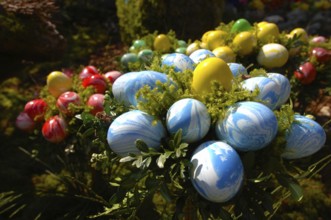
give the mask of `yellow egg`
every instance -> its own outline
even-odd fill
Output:
[[[212,31],[212,32],[208,34],[207,39],[208,48],[211,50],[213,50],[218,47],[224,45],[224,40],[227,35],[227,33],[223,31],[219,30],[215,30],[217,31]]]
[[[154,40],[154,41],[153,45],[155,50],[162,52],[168,52],[171,48],[171,44],[170,40],[168,36],[164,34],[161,34],[157,36]]]
[[[262,27],[264,25],[269,23],[265,21],[262,21],[257,24],[258,27]]]
[[[201,42],[200,45],[201,50],[202,49],[206,49],[209,50],[208,45],[206,42]]]
[[[212,30],[210,31],[208,31],[204,33],[201,39],[202,42],[207,42],[207,38],[210,33],[214,31]]]
[[[200,46],[200,42],[196,41],[197,42],[194,42],[188,45],[188,47],[186,49],[186,54],[189,55],[195,51],[199,49],[201,49]]]
[[[274,39],[278,38],[279,34],[279,29],[277,25],[273,23],[267,23],[258,27],[257,38],[262,42],[269,42],[273,40]]]
[[[232,49],[230,47],[226,46],[223,46],[215,48],[212,52],[214,53],[216,57],[223,59],[224,61],[228,63],[235,62],[236,58],[236,56]]]
[[[70,90],[72,86],[72,79],[68,76],[62,72],[58,71],[52,71],[47,77],[47,84],[48,90],[52,96],[57,97],[62,94],[62,93]]]
[[[199,94],[209,92],[211,91],[211,84],[214,80],[215,81],[219,82],[226,90],[230,90],[232,85],[233,75],[229,67],[226,62],[225,63],[222,59],[215,57],[210,57],[200,62],[196,67],[193,73],[192,89],[197,93]]]
[[[245,31],[236,35],[233,41],[233,45],[238,49],[238,54],[243,56],[246,55],[247,55],[253,52],[253,50],[257,43],[257,41],[254,35],[250,32]]]
[[[303,42],[308,42],[308,35],[306,31],[302,28],[296,28],[292,30],[289,35],[290,38],[294,37],[294,35],[298,36],[300,35],[299,41],[300,39]]]
[[[286,64],[287,61],[289,57],[289,55],[288,51],[283,45],[275,43],[271,43],[263,46],[260,50],[257,59],[258,63],[263,66],[267,68],[270,68],[281,67]]]

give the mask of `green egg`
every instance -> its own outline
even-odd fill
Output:
[[[249,31],[253,28],[249,21],[245,20],[247,19],[242,18],[240,19],[238,19],[233,25],[231,29],[231,33],[237,33],[245,31]]]
[[[121,58],[121,64],[126,67],[129,67],[129,63],[134,63],[139,62],[138,56],[134,53],[128,53],[124,54]]]
[[[178,40],[177,43],[178,43],[178,47],[185,47],[186,48],[187,47],[187,43],[183,40]]]
[[[144,63],[148,63],[152,61],[153,55],[153,51],[149,49],[145,49],[141,50],[138,54],[138,57],[141,62]]]
[[[143,40],[136,40],[133,42],[133,46],[137,49],[138,49],[138,50],[143,48],[146,47],[146,42]]]
[[[186,47],[178,47],[180,48],[176,48],[175,52],[178,53],[186,54]]]

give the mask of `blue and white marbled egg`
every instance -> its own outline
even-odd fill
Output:
[[[228,65],[234,77],[236,77],[240,75],[244,75],[248,74],[246,69],[242,64],[236,63],[228,63]]]
[[[234,148],[241,151],[253,151],[261,149],[267,146],[275,137],[277,133],[278,127],[277,119],[273,112],[267,107],[261,103],[248,101],[242,101],[244,102],[239,102],[230,107],[227,111],[224,119],[218,121],[216,125],[216,134],[219,139],[225,141]]]
[[[286,144],[284,152],[282,153],[282,157],[286,159],[296,159],[301,158],[312,155],[321,149],[324,145],[326,141],[326,134],[322,126],[315,121],[311,119],[301,115],[294,115],[294,121],[291,126],[288,130],[286,136]]]
[[[182,141],[189,143],[193,143],[200,140],[208,133],[210,126],[211,122],[211,118],[205,105],[201,102],[195,99],[189,98],[185,98],[187,99],[182,99],[174,103],[169,109],[167,113],[166,120],[166,125],[169,133],[174,134],[180,129],[182,129]]]
[[[194,70],[195,67],[193,66],[195,65],[193,61],[191,58],[184,54],[180,53],[171,53],[173,54],[169,54],[162,59],[162,66],[166,66],[173,67],[176,72],[182,72],[186,70]]]
[[[276,106],[277,108],[286,103],[290,95],[291,89],[291,85],[288,79],[288,78],[281,74],[277,73],[267,73],[268,77],[269,78],[275,81],[280,87],[281,92],[279,98],[279,99]]]
[[[281,89],[280,85],[273,80],[269,78],[260,76],[262,77],[254,77],[244,80],[242,83],[243,88],[248,90],[250,91],[254,91],[257,86],[259,90],[259,94],[255,97],[255,101],[261,101],[267,106],[271,109],[274,110],[277,106],[279,98],[281,93]]]
[[[197,64],[204,60],[205,59],[209,57],[215,57],[215,54],[210,51],[211,50],[203,49],[198,49],[191,53],[189,57],[192,59],[195,64]]]
[[[114,96],[117,101],[122,102],[127,106],[134,105],[132,106],[137,106],[136,92],[144,86],[147,85],[153,88],[156,86],[156,82],[160,80],[163,84],[164,83],[168,81],[168,79],[167,75],[159,72],[153,71],[142,71],[138,72],[131,72],[124,74],[121,76],[113,83],[112,88],[112,92]]]
[[[121,156],[125,156],[130,153],[134,153],[139,154],[140,152],[136,147],[135,142],[139,139],[145,142],[147,146],[153,148],[158,149],[160,146],[161,139],[166,136],[166,130],[162,124],[158,119],[155,124],[155,117],[139,110],[133,110],[128,112],[124,113],[115,119],[111,124],[108,130],[107,137],[107,141],[112,151]]]
[[[223,142],[217,141],[209,141],[202,144],[196,149],[191,158],[192,167],[190,171],[191,182],[199,194],[209,201],[216,202],[226,202],[232,199],[239,191],[242,185],[244,176],[244,171],[242,162],[237,152],[229,145]]]

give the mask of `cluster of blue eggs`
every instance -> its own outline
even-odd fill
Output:
[[[141,139],[150,147],[158,150],[161,144],[161,140],[169,135],[174,135],[180,128],[182,132],[182,141],[188,143],[201,143],[192,154],[191,159],[190,179],[197,192],[206,199],[213,202],[227,202],[236,196],[243,184],[244,174],[244,169],[238,152],[256,151],[266,147],[277,137],[278,127],[277,119],[273,111],[288,101],[291,88],[289,81],[285,76],[277,73],[269,73],[265,76],[254,77],[243,81],[241,85],[245,89],[252,91],[258,88],[259,92],[255,100],[238,102],[228,108],[224,117],[212,126],[210,115],[205,105],[197,99],[187,98],[175,101],[164,118],[159,119],[139,110],[131,110],[117,117],[110,125],[107,136],[107,140],[111,149],[120,156],[125,156],[131,153],[140,154],[135,144],[136,140]],[[313,120],[301,115],[295,115],[293,123],[286,133],[286,145],[281,156],[285,159],[296,159],[312,155],[324,146],[326,139],[326,134],[322,127]],[[146,85],[154,89],[157,85],[157,81],[173,83],[166,74],[154,71],[138,71],[124,74],[115,81],[112,87],[112,91],[115,98],[129,107],[137,107],[137,102],[142,99],[136,96],[137,91]],[[163,57],[162,64],[173,67],[175,71],[181,72],[188,69],[192,70],[203,55],[196,53],[193,58],[180,53],[174,53]],[[229,66],[234,76],[248,73],[241,64],[231,63]],[[213,128],[217,136],[212,140],[207,140],[206,135]]]

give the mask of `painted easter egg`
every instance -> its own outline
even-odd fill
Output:
[[[196,92],[200,94],[201,93],[210,92],[211,90],[212,81],[216,81],[220,83],[226,90],[230,90],[232,86],[232,84],[233,76],[229,67],[222,59],[215,57],[210,57],[200,62],[196,67],[193,73],[192,89]]]
[[[104,110],[104,94],[94,94],[90,96],[87,102],[87,106],[91,108],[90,112],[92,115],[96,115],[97,113],[105,111]]]
[[[244,175],[244,170],[242,162],[237,152],[228,144],[220,141],[209,141],[200,145],[194,152],[190,160],[192,165],[190,172],[191,181],[194,187],[201,196],[210,201],[215,202],[227,202],[236,196],[240,190],[243,183]]]
[[[138,54],[138,58],[140,61],[140,62],[149,64],[150,63],[151,63],[153,58],[153,54],[154,54],[152,50],[148,49],[145,49],[141,50]]]
[[[261,101],[272,110],[276,108],[279,100],[280,95],[281,91],[282,93],[280,85],[273,80],[269,78],[260,76],[262,77],[254,77],[244,80],[242,83],[243,88],[250,91],[254,91],[257,87],[259,90],[259,94],[255,97],[255,101]]]
[[[243,18],[240,19],[239,19],[232,25],[231,29],[231,33],[237,33],[245,31],[249,31],[253,28],[248,20],[247,20]]]
[[[108,79],[111,84],[113,84],[117,78],[121,76],[122,74],[121,72],[114,70],[115,71],[110,71],[105,73],[103,76],[107,79]]]
[[[168,36],[164,34],[161,34],[157,36],[154,40],[154,41],[153,45],[155,50],[162,52],[168,52],[171,48],[171,44],[170,40]]]
[[[248,74],[246,69],[242,64],[236,63],[228,63],[230,69],[234,77],[236,77],[240,75],[244,75]]]
[[[197,64],[209,57],[215,57],[215,56],[210,50],[204,49],[199,49],[191,53],[191,55],[189,57],[193,62]]]
[[[230,47],[226,46],[221,46],[216,48],[212,51],[215,56],[222,59],[226,62],[228,63],[235,62],[236,58],[236,56],[232,49]]]
[[[289,33],[289,37],[292,38],[295,36],[298,36],[300,41],[304,42],[308,42],[309,37],[308,36],[307,31],[306,33],[305,29],[301,28],[296,28],[294,29]]]
[[[327,40],[328,39],[323,36],[316,36],[312,38],[310,42],[313,43],[319,44],[320,43],[325,43]]]
[[[267,107],[261,103],[249,101],[242,101],[244,102],[239,102],[233,105],[228,109],[224,118],[219,120],[216,125],[216,135],[220,140],[224,140],[230,145],[234,148],[241,151],[253,151],[261,149],[267,146],[275,137],[277,133],[278,126],[276,117],[272,111]]]
[[[279,29],[277,25],[273,23],[266,23],[266,24],[258,26],[257,37],[257,39],[261,41],[261,42],[268,43],[272,42],[272,41],[277,39],[279,36]]]
[[[320,47],[316,47],[314,48],[313,48],[311,52],[311,56],[316,58],[317,61],[323,63],[329,62],[331,59],[331,50],[328,50],[324,48]]]
[[[24,112],[26,112],[29,116],[32,119],[39,122],[45,119],[44,118],[44,117],[47,110],[47,103],[42,99],[35,99],[28,102],[27,102],[24,108]]]
[[[146,47],[146,42],[145,41],[141,39],[138,39],[134,41],[132,45],[134,48],[139,50],[145,47]]]
[[[16,127],[23,131],[30,132],[35,128],[35,121],[25,112],[21,112],[17,117],[15,123]]]
[[[183,142],[189,143],[193,143],[202,139],[206,135],[209,130],[211,122],[211,118],[205,105],[201,102],[195,99],[189,98],[185,98],[187,99],[182,99],[174,103],[169,109],[167,113],[166,120],[166,125],[168,130],[170,134],[174,134],[180,129],[182,129],[182,138]]]
[[[126,68],[128,68],[130,64],[138,63],[139,61],[139,60],[138,56],[134,53],[126,53],[121,57],[120,61],[122,65]]]
[[[139,110],[132,110],[121,115],[114,120],[111,124],[108,130],[107,137],[107,141],[112,151],[121,156],[125,156],[131,153],[140,153],[135,144],[136,140],[140,139],[146,143],[148,147],[158,149],[160,146],[161,139],[166,136],[166,131],[162,124],[160,120],[156,120],[153,116]]]
[[[294,71],[294,75],[303,85],[307,85],[312,83],[316,79],[317,73],[315,66],[310,62],[306,62],[301,65],[300,65],[298,69]]]
[[[182,40],[178,40],[177,43],[179,48],[180,47],[186,48],[188,46],[186,42],[187,41]]]
[[[255,37],[251,32],[243,31],[236,35],[234,39],[233,38],[233,42],[234,48],[235,46],[237,50],[239,55],[244,56],[249,54],[253,52],[253,50],[257,44],[257,41]]]
[[[169,80],[168,79],[167,75],[159,72],[153,71],[141,71],[139,72],[130,72],[123,75],[117,79],[114,83],[112,87],[112,91],[115,98],[116,99],[121,102],[127,106],[134,105],[132,106],[137,106],[138,99],[137,101],[136,97],[136,94],[139,89],[146,85],[152,88],[156,87],[156,82],[159,81],[163,83],[167,82]]]
[[[263,46],[260,49],[259,53],[257,57],[257,60],[259,64],[267,68],[270,68],[281,67],[286,64],[287,60],[288,62],[289,55],[288,51],[283,45],[275,43],[271,43]]]
[[[80,73],[79,74],[79,79],[83,80],[84,79],[90,76],[94,75],[99,74],[99,73],[96,67],[91,65],[84,67]]]
[[[267,73],[268,78],[269,78],[276,82],[280,87],[280,91],[281,91],[276,107],[280,107],[282,105],[286,103],[290,95],[291,89],[291,85],[287,77],[281,74],[277,73]]]
[[[178,47],[180,48],[176,48],[175,51],[177,53],[186,54],[186,52],[187,48],[185,47]]]
[[[225,39],[228,34],[224,31],[219,30],[215,30],[215,31],[210,32],[207,37],[206,41],[207,47],[208,49],[213,50],[218,47],[223,46],[225,43]]]
[[[70,90],[72,86],[72,79],[62,72],[58,71],[52,71],[47,77],[47,84],[48,90],[52,96],[57,97],[62,94],[62,93]]]
[[[209,34],[213,32],[215,30],[211,30],[209,31],[208,31],[204,33],[203,34],[201,40],[201,42],[205,42],[206,43],[207,42],[207,38]]]
[[[199,42],[194,42],[190,44],[189,44],[186,49],[186,55],[188,55],[188,56],[195,51],[199,49],[201,49],[200,46]]]
[[[57,115],[50,117],[43,125],[42,128],[42,134],[45,139],[50,142],[54,143],[58,143],[64,140],[68,134],[67,125],[65,120],[61,117]]]
[[[300,115],[294,115],[294,121],[291,125],[287,132],[286,137],[286,144],[283,154],[282,152],[282,157],[286,159],[296,159],[306,157],[311,155],[315,153],[321,149],[324,145],[326,141],[326,134],[322,126],[315,121],[307,117]]]
[[[67,91],[59,96],[57,100],[56,105],[60,112],[61,112],[66,115],[70,115],[74,112],[71,110],[70,109],[70,105],[75,105],[77,106],[81,104],[80,98],[78,94],[75,92],[71,91]]]
[[[173,67],[176,72],[182,72],[189,69],[190,70],[194,70],[194,63],[191,59],[191,58],[184,54],[180,53],[173,53],[168,55],[163,59],[162,60],[162,66],[164,66]]]
[[[82,85],[85,89],[86,88],[89,86],[90,86],[94,88],[96,93],[104,93],[106,91],[107,87],[108,86],[106,81],[102,74],[95,74],[97,75],[93,75],[86,78],[82,81]]]

